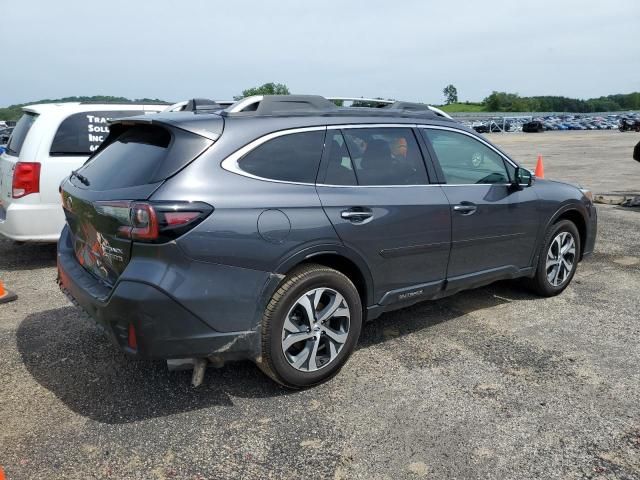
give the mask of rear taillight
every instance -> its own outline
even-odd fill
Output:
[[[164,217],[168,225],[168,226],[172,227],[184,225],[194,220],[199,216],[200,212],[186,211],[188,212],[164,212]]]
[[[209,215],[214,210],[210,205],[200,202],[136,202],[131,205],[130,215],[132,227],[130,231],[130,238],[139,241],[160,243],[174,239],[192,229]]]
[[[131,206],[130,215],[132,226],[130,230],[130,238],[142,241],[153,241],[159,239],[159,230],[157,214],[153,206],[147,203],[135,203]]]
[[[122,224],[118,229],[117,235],[122,238],[128,238],[136,241],[160,243],[174,239],[190,230],[201,222],[213,211],[213,207],[205,203],[199,202],[138,202],[119,201],[115,202],[96,202],[97,211],[106,215],[123,220]]]
[[[13,173],[12,190],[12,197],[15,199],[23,197],[30,194],[39,192],[41,164],[34,162],[17,162]]]

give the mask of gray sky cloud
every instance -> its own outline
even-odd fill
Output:
[[[176,101],[197,96],[224,99],[240,94],[243,89],[271,81],[286,83],[292,92],[350,96],[373,96],[442,103],[442,88],[449,83],[456,85],[461,100],[480,101],[494,90],[517,92],[523,95],[562,95],[582,98],[640,90],[640,1],[557,1],[537,0],[526,5],[516,1],[479,1],[355,0],[292,1],[112,0],[100,3],[83,0],[22,0],[5,3],[2,9],[3,60],[0,87],[0,105],[75,95],[112,95],[132,97],[156,97]]]

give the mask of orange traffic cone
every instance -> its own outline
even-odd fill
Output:
[[[5,480],[5,476],[4,471],[2,467],[0,467],[0,480]]]
[[[538,155],[536,168],[535,171],[535,176],[539,178],[544,178],[544,169],[543,160],[541,155]]]
[[[0,304],[5,303],[7,303],[16,299],[17,299],[17,297],[14,293],[10,291],[5,289],[3,282],[0,279]],[[0,475],[0,480],[2,480],[2,478]]]

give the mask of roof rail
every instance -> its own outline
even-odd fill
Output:
[[[372,110],[395,110],[397,114],[401,112],[405,116],[421,113],[431,113],[451,120],[451,116],[439,109],[426,104],[390,100],[355,97],[324,97],[316,95],[258,95],[244,98],[231,105],[223,111],[221,115],[263,115],[296,114],[304,115],[322,113],[331,115],[346,114],[350,110],[354,112],[359,109],[358,114],[364,113],[366,108],[370,114],[374,114]],[[341,109],[335,102],[352,102],[351,106]]]
[[[184,111],[203,112],[217,111],[226,108],[234,103],[234,101],[228,100],[213,100],[201,98],[195,98],[193,99],[172,104],[163,110],[165,112],[177,112]]]
[[[403,110],[420,111],[429,110],[429,106],[425,104],[414,102],[396,101],[384,107],[386,108],[399,109]]]
[[[349,97],[348,97],[325,97],[329,100],[333,102],[339,101],[340,102],[352,102],[353,105],[358,102],[362,103],[373,104],[378,104],[371,108],[383,108],[388,105],[394,103],[394,100],[387,100],[376,98]]]
[[[386,108],[398,110],[413,111],[424,111],[429,110],[433,112],[437,115],[445,118],[452,119],[450,115],[440,109],[427,104],[412,102],[390,100],[386,100],[375,98],[342,97],[327,97],[328,100],[341,102],[350,101],[354,103],[361,102],[361,103],[374,104],[373,108]]]
[[[257,115],[272,115],[280,112],[303,111],[307,112],[314,111],[324,111],[337,109],[336,105],[325,98],[317,95],[259,95],[257,96],[251,96],[238,101],[225,110],[228,114],[252,112]]]
[[[383,108],[395,109],[399,110],[412,111],[424,111],[429,110],[433,112],[437,115],[445,118],[452,119],[452,117],[448,114],[442,110],[427,104],[412,102],[397,101]]]
[[[436,107],[429,105],[429,110],[441,117],[453,120],[453,117],[444,111]]]

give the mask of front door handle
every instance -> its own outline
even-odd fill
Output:
[[[470,202],[463,202],[460,204],[456,205],[453,207],[454,211],[458,212],[463,215],[470,215],[474,214],[477,210],[477,205],[474,204]]]
[[[373,218],[373,212],[369,209],[364,208],[360,207],[355,207],[345,210],[341,211],[340,215],[342,219],[348,220],[353,223],[363,223],[367,220]]]

